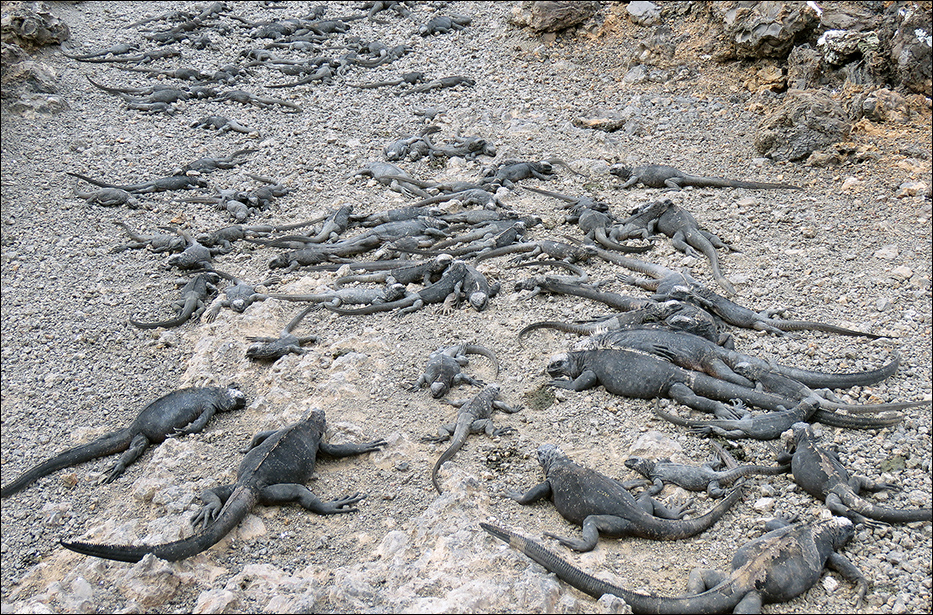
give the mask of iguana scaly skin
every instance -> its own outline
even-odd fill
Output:
[[[547,534],[575,551],[592,551],[596,546],[600,534],[616,537],[634,536],[655,540],[678,540],[699,534],[713,525],[742,496],[742,488],[738,487],[706,514],[695,519],[681,519],[682,511],[668,509],[646,495],[636,500],[619,481],[575,463],[554,445],[546,444],[537,449],[538,460],[545,472],[545,480],[523,494],[508,492],[509,496],[520,504],[527,505],[545,498],[551,499],[558,512],[570,522],[582,526],[582,540],[564,538]]]
[[[323,411],[314,410],[303,420],[282,429],[258,433],[253,438],[249,450],[238,468],[236,484],[218,487],[204,492],[201,497],[206,504],[193,519],[194,526],[201,524],[202,530],[191,537],[170,543],[147,546],[122,546],[62,541],[62,546],[82,554],[120,561],[137,562],[150,553],[161,559],[176,561],[193,556],[213,546],[243,520],[256,504],[277,504],[296,502],[306,509],[321,515],[356,512],[354,505],[366,496],[355,494],[324,503],[304,485],[314,472],[317,455],[321,453],[336,458],[357,455],[377,450],[386,444],[381,440],[358,444],[335,445],[324,442],[325,416]]]
[[[858,592],[854,607],[858,609],[867,590],[868,581],[851,562],[836,551],[849,542],[855,533],[853,522],[841,516],[811,523],[790,525],[776,519],[767,526],[771,531],[739,548],[732,560],[730,573],[699,569],[692,572],[688,581],[688,595],[680,597],[665,597],[636,593],[599,579],[570,564],[536,542],[504,529],[485,523],[480,523],[482,529],[524,554],[575,588],[595,598],[608,594],[618,596],[629,605],[634,613],[674,614],[685,613],[703,614],[724,613],[759,613],[762,604],[787,602],[804,593],[819,581],[825,567],[831,567],[856,585]]]
[[[70,449],[31,469],[0,490],[0,497],[5,498],[20,491],[38,479],[61,469],[101,457],[123,452],[118,461],[105,475],[103,482],[112,482],[152,444],[157,444],[172,436],[200,432],[215,412],[224,412],[245,407],[245,396],[235,388],[211,388],[186,388],[169,393],[146,406],[128,427],[105,435],[90,443]]]

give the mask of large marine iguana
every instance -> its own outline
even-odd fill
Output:
[[[606,582],[582,571],[534,541],[488,523],[480,523],[482,529],[524,554],[575,588],[597,599],[608,593],[622,598],[635,613],[706,614],[735,612],[740,613],[759,613],[761,604],[787,602],[802,594],[816,584],[826,567],[832,568],[857,585],[856,609],[862,603],[869,582],[854,565],[837,551],[850,541],[855,533],[853,522],[843,516],[808,523],[791,525],[779,518],[767,523],[768,533],[740,547],[732,560],[730,574],[704,569],[693,570],[688,580],[688,596],[666,597],[637,593]]]
[[[31,469],[0,490],[0,497],[5,498],[24,489],[33,482],[58,470],[101,457],[123,452],[117,463],[104,475],[102,482],[112,482],[152,444],[163,442],[167,437],[200,432],[215,412],[224,412],[245,407],[245,396],[235,386],[227,387],[185,388],[168,394],[148,404],[128,427],[107,434],[87,444],[70,449]]]
[[[236,483],[206,490],[201,497],[205,504],[192,520],[193,525],[201,524],[201,530],[189,538],[158,545],[109,545],[62,541],[61,546],[82,554],[125,562],[137,562],[150,553],[161,559],[175,561],[191,557],[213,546],[243,520],[256,504],[277,504],[296,502],[303,507],[320,515],[348,513],[358,511],[353,505],[365,498],[365,494],[355,494],[324,503],[305,486],[314,471],[319,452],[336,459],[375,451],[386,444],[383,439],[359,444],[332,444],[322,441],[325,430],[325,416],[322,410],[313,410],[303,420],[282,429],[260,432],[253,437],[249,451],[239,465]]]

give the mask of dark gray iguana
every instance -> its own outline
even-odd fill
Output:
[[[654,496],[661,492],[665,483],[672,483],[690,491],[705,491],[711,498],[721,498],[726,492],[721,486],[729,486],[741,478],[754,475],[774,475],[786,473],[791,469],[787,464],[775,466],[743,465],[723,470],[721,462],[710,461],[698,466],[675,463],[667,458],[653,460],[633,455],[624,461],[624,466],[640,474],[653,483],[647,494]]]
[[[429,436],[422,439],[426,441],[437,442],[450,441],[450,445],[441,455],[432,470],[431,481],[438,493],[443,492],[437,479],[437,474],[440,468],[446,461],[450,460],[463,445],[470,433],[484,432],[491,437],[498,436],[510,432],[512,428],[506,428],[496,429],[490,417],[494,409],[510,413],[518,412],[522,407],[511,407],[496,399],[500,391],[499,385],[494,383],[485,386],[479,393],[469,400],[460,400],[453,402],[445,402],[459,407],[455,423],[445,425],[440,428],[437,436]]]
[[[546,369],[551,377],[565,376],[571,380],[551,380],[550,385],[576,391],[581,391],[601,385],[612,394],[641,399],[669,398],[698,411],[711,413],[724,420],[737,419],[735,408],[722,403],[736,400],[772,411],[785,411],[798,405],[798,400],[742,386],[712,377],[704,373],[684,369],[649,353],[628,349],[596,349],[575,351],[554,355]],[[851,416],[818,408],[811,414],[812,420],[829,425],[851,428],[878,428],[902,421],[903,417],[880,418]],[[929,401],[862,406],[878,412],[928,405]],[[831,402],[819,399],[819,405],[829,406]]]
[[[169,328],[180,326],[192,318],[198,319],[207,307],[206,303],[210,295],[217,292],[216,284],[221,277],[215,272],[204,272],[197,275],[186,283],[181,291],[181,297],[172,304],[177,314],[175,318],[164,321],[148,323],[129,319],[129,323],[140,329]]]
[[[655,540],[680,540],[699,534],[713,525],[742,495],[742,486],[736,487],[730,494],[707,513],[695,519],[682,519],[684,509],[669,509],[646,494],[636,500],[621,482],[573,462],[557,446],[545,444],[538,447],[537,456],[545,474],[545,480],[523,494],[507,491],[508,496],[520,504],[527,505],[545,498],[550,499],[561,516],[572,523],[582,526],[582,540],[570,539],[547,534],[562,544],[576,551],[592,551],[596,546],[600,534],[616,537],[634,536]]]
[[[794,443],[792,454],[786,455],[778,461],[790,461],[794,480],[804,491],[825,502],[826,507],[835,514],[845,516],[858,523],[868,523],[868,519],[889,523],[904,523],[933,520],[933,509],[928,507],[910,510],[898,510],[877,506],[860,497],[862,491],[877,491],[895,489],[893,485],[886,483],[876,483],[865,477],[849,474],[836,455],[816,444],[817,437],[808,423],[797,423],[792,426]]]
[[[649,263],[597,248],[596,254],[608,262],[651,276],[651,280],[628,275],[620,276],[621,281],[655,292],[651,299],[658,301],[677,300],[692,303],[717,316],[730,325],[782,335],[788,332],[810,330],[852,336],[859,336],[875,339],[888,336],[857,331],[829,324],[816,322],[778,319],[773,318],[784,310],[768,310],[757,312],[737,304],[713,291],[684,271],[676,271],[660,265]]]
[[[652,188],[666,188],[670,190],[679,190],[687,186],[720,188],[724,187],[754,189],[779,189],[802,190],[802,188],[788,184],[734,180],[692,175],[682,172],[673,167],[665,165],[649,165],[636,167],[632,169],[620,164],[610,166],[609,172],[625,181],[622,188],[629,188],[639,183]]]
[[[201,432],[215,412],[222,412],[239,409],[245,406],[246,401],[242,392],[233,386],[225,387],[185,388],[170,393],[148,404],[128,427],[107,434],[90,443],[64,451],[55,457],[31,469],[0,490],[0,497],[4,498],[20,491],[38,479],[61,469],[101,457],[123,452],[118,461],[103,477],[102,482],[110,483],[121,475],[128,466],[138,459],[149,445],[163,442],[167,438],[179,435]]]
[[[808,387],[836,389],[866,386],[882,381],[894,374],[899,366],[900,356],[896,351],[892,361],[881,367],[873,370],[837,374],[794,368],[766,361],[759,358],[722,347],[706,338],[687,331],[632,326],[628,328],[593,335],[576,344],[574,350],[605,348],[627,348],[648,352],[668,360],[686,369],[704,372],[714,377],[748,387],[755,387],[758,381],[767,391],[788,394],[789,386],[766,377],[768,371],[797,381]],[[792,392],[802,398],[811,392],[803,388]],[[779,391],[769,388],[772,384],[781,384]]]
[[[632,216],[621,223],[621,227],[612,232],[611,237],[615,240],[622,240],[634,237],[648,238],[657,233],[661,233],[671,238],[673,246],[678,250],[697,259],[701,253],[708,259],[713,277],[727,293],[734,296],[735,290],[731,283],[722,275],[716,250],[722,248],[736,252],[739,251],[724,242],[716,235],[700,228],[698,222],[690,212],[675,204],[669,198],[645,204],[634,211]]]
[[[192,520],[193,525],[201,525],[201,531],[188,538],[161,545],[135,546],[104,545],[78,542],[61,542],[63,547],[82,554],[120,561],[137,562],[150,553],[161,559],[175,561],[191,557],[206,550],[218,542],[247,516],[256,504],[279,504],[294,502],[319,515],[349,513],[358,511],[352,506],[366,497],[359,493],[328,502],[321,501],[305,485],[314,472],[316,460],[319,452],[336,459],[375,451],[386,444],[383,439],[359,444],[330,444],[322,440],[326,427],[324,411],[313,410],[305,419],[282,429],[256,433],[250,444],[250,449],[238,467],[236,483],[207,490],[200,496],[205,504]]]
[[[278,338],[264,337],[247,337],[249,341],[254,342],[246,349],[246,357],[253,360],[264,361],[274,361],[290,353],[301,355],[309,351],[301,346],[307,343],[316,343],[320,338],[315,335],[303,336],[299,337],[292,333],[308,313],[319,306],[312,303],[297,314],[285,327]]]
[[[484,356],[490,360],[495,366],[495,379],[499,373],[499,363],[494,353],[483,346],[473,344],[463,343],[440,348],[429,355],[424,372],[412,386],[410,390],[415,390],[425,387],[429,388],[434,398],[440,398],[447,394],[452,387],[463,382],[474,385],[483,386],[482,382],[462,372],[462,367],[466,366],[469,362],[468,354],[476,354]]]
[[[856,610],[861,603],[868,588],[868,581],[850,561],[836,551],[846,545],[855,535],[854,524],[843,516],[807,523],[791,525],[779,518],[767,523],[768,533],[740,547],[732,560],[730,574],[708,569],[696,569],[689,574],[687,596],[666,597],[636,593],[599,579],[575,567],[534,541],[486,523],[479,523],[484,530],[527,556],[575,588],[595,598],[608,594],[618,596],[629,605],[634,613],[706,614],[721,613],[760,613],[761,604],[787,602],[804,593],[818,582],[826,566],[835,570],[857,586]]]

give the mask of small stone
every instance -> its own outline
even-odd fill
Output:
[[[891,270],[891,276],[899,280],[905,280],[910,279],[913,274],[913,272],[909,267],[901,265]]]
[[[832,577],[827,575],[823,577],[821,582],[825,590],[830,593],[835,591],[839,587],[839,583]]]
[[[769,497],[762,497],[755,502],[753,506],[754,509],[760,512],[766,512],[772,510],[775,502],[775,498]]]
[[[891,245],[881,248],[873,254],[873,257],[885,260],[892,260],[896,258],[899,254],[898,247]]]

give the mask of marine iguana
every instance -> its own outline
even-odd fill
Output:
[[[447,16],[441,15],[433,18],[419,27],[418,34],[423,37],[440,34],[445,34],[454,31],[462,30],[472,22],[471,18],[467,16],[457,15]]]
[[[320,338],[315,335],[298,337],[292,333],[305,316],[318,306],[315,304],[311,304],[299,312],[285,327],[278,338],[264,337],[247,337],[248,341],[253,342],[246,350],[246,357],[253,360],[262,361],[274,361],[290,353],[301,355],[309,351],[301,346],[307,343],[316,343]]]
[[[499,370],[499,363],[494,353],[483,346],[466,343],[440,348],[429,355],[424,372],[411,387],[412,390],[428,387],[433,397],[438,398],[443,397],[453,386],[464,382],[482,387],[482,382],[462,372],[462,367],[466,366],[469,362],[468,354],[476,354],[484,356],[490,360],[495,366],[495,374],[494,378],[498,378]]]
[[[546,369],[551,377],[564,376],[571,380],[551,380],[549,385],[576,391],[582,391],[602,384],[609,393],[632,398],[651,399],[667,397],[696,410],[714,414],[718,418],[731,421],[737,418],[735,408],[721,403],[736,400],[772,411],[785,411],[798,405],[797,400],[739,385],[712,377],[704,373],[684,369],[649,353],[628,349],[595,349],[556,354]],[[843,415],[819,407],[812,415],[813,420],[830,425],[852,428],[878,428],[900,421],[904,417],[872,418]],[[880,412],[929,405],[927,401],[862,406]],[[829,407],[833,403],[820,399],[818,404]]]
[[[405,285],[416,283],[420,283],[425,286],[429,285],[434,277],[441,275],[454,258],[448,254],[442,254],[428,260],[406,263],[402,261],[393,268],[367,274],[353,274],[340,277],[334,281],[334,286],[338,288],[349,283],[367,283],[371,282],[394,283]],[[355,269],[360,265],[355,263],[351,267]]]
[[[739,548],[732,560],[730,574],[704,569],[694,569],[688,580],[688,595],[679,597],[664,597],[637,593],[614,585],[586,573],[562,559],[536,542],[504,529],[485,523],[480,523],[482,529],[524,554],[575,588],[595,598],[608,594],[620,597],[637,613],[758,613],[762,604],[787,602],[807,591],[818,582],[825,567],[831,567],[856,585],[857,597],[854,607],[858,609],[868,588],[868,581],[848,559],[836,552],[855,536],[854,524],[843,516],[804,524],[790,524],[777,518],[766,525],[769,532]]]
[[[326,515],[356,512],[355,504],[365,498],[365,494],[355,494],[324,503],[304,485],[313,474],[318,454],[339,458],[377,451],[387,443],[383,439],[359,444],[332,444],[322,441],[326,427],[324,411],[314,409],[305,419],[282,429],[256,433],[250,444],[250,449],[238,467],[236,483],[205,491],[200,497],[206,505],[191,519],[194,526],[201,525],[201,530],[191,537],[165,544],[145,546],[125,546],[61,541],[63,547],[86,555],[127,562],[137,562],[150,553],[163,560],[176,561],[191,557],[206,550],[218,542],[247,516],[257,503],[278,504],[294,502],[319,515]]]
[[[904,523],[933,520],[933,511],[930,507],[908,510],[891,509],[875,505],[860,497],[860,493],[866,491],[872,492],[895,489],[894,485],[886,483],[875,483],[866,477],[849,474],[836,455],[816,444],[817,439],[810,424],[801,422],[792,425],[793,437],[792,451],[779,458],[779,462],[790,461],[794,480],[804,491],[825,502],[826,507],[836,515],[847,517],[857,523],[869,523],[869,519],[886,523]]]
[[[103,188],[114,188],[121,189],[134,194],[181,190],[207,187],[207,181],[199,177],[183,175],[174,175],[129,185],[114,185],[79,174],[67,171],[66,174]]]
[[[280,281],[278,277],[272,276],[256,285],[251,284],[224,272],[216,271],[219,276],[230,281],[229,285],[223,289],[225,298],[216,298],[203,314],[203,320],[208,323],[214,322],[221,309],[228,308],[238,313],[242,313],[252,304],[269,298],[268,294],[257,291],[257,287],[266,286]]]
[[[89,192],[79,192],[76,188],[74,191],[74,196],[84,199],[88,204],[92,203],[107,207],[112,207],[122,205],[126,205],[131,208],[135,209],[140,207],[139,201],[131,194],[128,191],[117,188],[102,188]]]
[[[721,460],[711,461],[698,466],[675,463],[667,458],[653,460],[637,456],[626,458],[623,465],[648,479],[653,484],[648,493],[653,496],[661,492],[666,483],[671,483],[690,491],[704,491],[712,498],[721,498],[727,493],[721,486],[729,486],[738,480],[753,475],[775,475],[790,472],[789,464],[775,466],[743,465],[723,470]]]
[[[235,386],[223,387],[184,388],[174,391],[148,404],[128,427],[107,434],[87,444],[69,449],[41,464],[34,467],[0,490],[0,497],[5,498],[20,491],[38,479],[61,469],[101,457],[123,452],[118,461],[102,478],[102,482],[109,483],[119,477],[127,467],[140,457],[148,446],[160,443],[170,437],[201,432],[215,412],[224,412],[243,408],[246,402],[245,397]]]
[[[870,385],[885,380],[896,372],[901,356],[895,351],[893,359],[882,367],[868,371],[836,374],[795,368],[764,360],[720,346],[703,337],[681,330],[650,329],[633,327],[596,334],[580,342],[573,348],[577,350],[603,348],[627,348],[648,352],[668,360],[686,369],[704,372],[714,377],[748,387],[755,387],[766,372],[772,372],[800,382],[807,387],[837,389]],[[768,387],[773,384],[781,384],[770,379],[760,383],[771,392],[777,392]],[[809,391],[798,389],[792,392],[802,399]],[[786,394],[790,387],[780,386],[781,394]]]
[[[652,188],[665,188],[669,190],[679,190],[686,186],[719,188],[724,187],[754,189],[777,189],[802,190],[802,188],[788,184],[733,180],[711,177],[706,177],[687,174],[667,165],[649,165],[636,167],[632,170],[621,164],[611,165],[609,170],[610,174],[620,177],[624,182],[622,189],[631,187],[639,183]]]
[[[505,494],[520,504],[527,505],[545,498],[551,499],[558,513],[567,520],[582,527],[582,540],[564,538],[548,533],[547,535],[575,551],[592,551],[596,546],[600,534],[616,537],[634,536],[655,540],[680,540],[699,534],[713,525],[741,498],[743,490],[741,484],[707,513],[695,519],[682,519],[683,509],[670,510],[646,494],[636,500],[621,483],[603,474],[575,463],[553,444],[545,444],[538,447],[537,456],[545,474],[545,480],[523,494],[509,491]]]
[[[445,310],[452,309],[453,304],[458,300],[468,273],[467,264],[459,260],[453,260],[438,281],[416,292],[409,293],[406,297],[395,301],[353,309],[325,306],[328,309],[342,315],[363,315],[389,311],[399,309],[399,314],[404,314],[412,312],[430,303],[443,303]]]
[[[149,246],[154,253],[169,252],[179,252],[183,250],[186,244],[185,239],[172,229],[173,233],[160,233],[149,235],[145,235],[137,233],[130,228],[127,224],[121,221],[115,221],[114,224],[121,227],[129,236],[133,243],[124,244],[114,247],[110,252],[115,253],[124,251],[128,249],[140,249]]]
[[[178,315],[170,320],[148,323],[129,319],[129,323],[140,329],[171,328],[180,326],[192,318],[198,319],[206,308],[206,301],[210,295],[217,292],[216,284],[221,277],[215,272],[204,272],[197,275],[187,282],[181,290],[181,297],[173,302],[172,305]]]
[[[652,301],[678,300],[692,303],[719,317],[728,324],[744,328],[758,330],[780,335],[795,331],[812,330],[842,335],[866,337],[872,339],[888,336],[857,331],[829,324],[809,321],[774,319],[784,310],[769,310],[758,312],[737,304],[713,291],[684,271],[676,271],[660,265],[649,263],[597,248],[596,253],[600,258],[631,270],[650,275],[653,279],[649,280],[628,275],[619,276],[621,281],[653,292]]]
[[[450,445],[441,455],[432,469],[431,481],[438,493],[443,493],[437,478],[440,467],[454,456],[462,447],[470,433],[484,432],[492,438],[513,431],[511,427],[496,429],[491,419],[493,410],[497,409],[507,413],[514,413],[520,411],[521,407],[511,407],[497,399],[500,389],[498,384],[493,383],[486,386],[470,400],[445,401],[459,408],[455,422],[441,427],[437,436],[427,436],[422,440],[432,442],[451,441]]]
[[[334,307],[356,304],[373,305],[399,300],[407,294],[405,284],[391,283],[382,288],[363,288],[357,287],[336,289],[314,294],[291,295],[285,294],[272,294],[268,297],[284,301],[307,302]]]
[[[691,333],[719,346],[732,344],[731,335],[722,333],[720,321],[705,311],[691,304],[676,301],[650,302],[642,307],[609,315],[604,317],[570,323],[555,321],[542,321],[531,323],[518,332],[519,341],[532,331],[543,328],[551,328],[568,333],[591,336],[617,330],[625,330],[638,327],[663,328]]]

